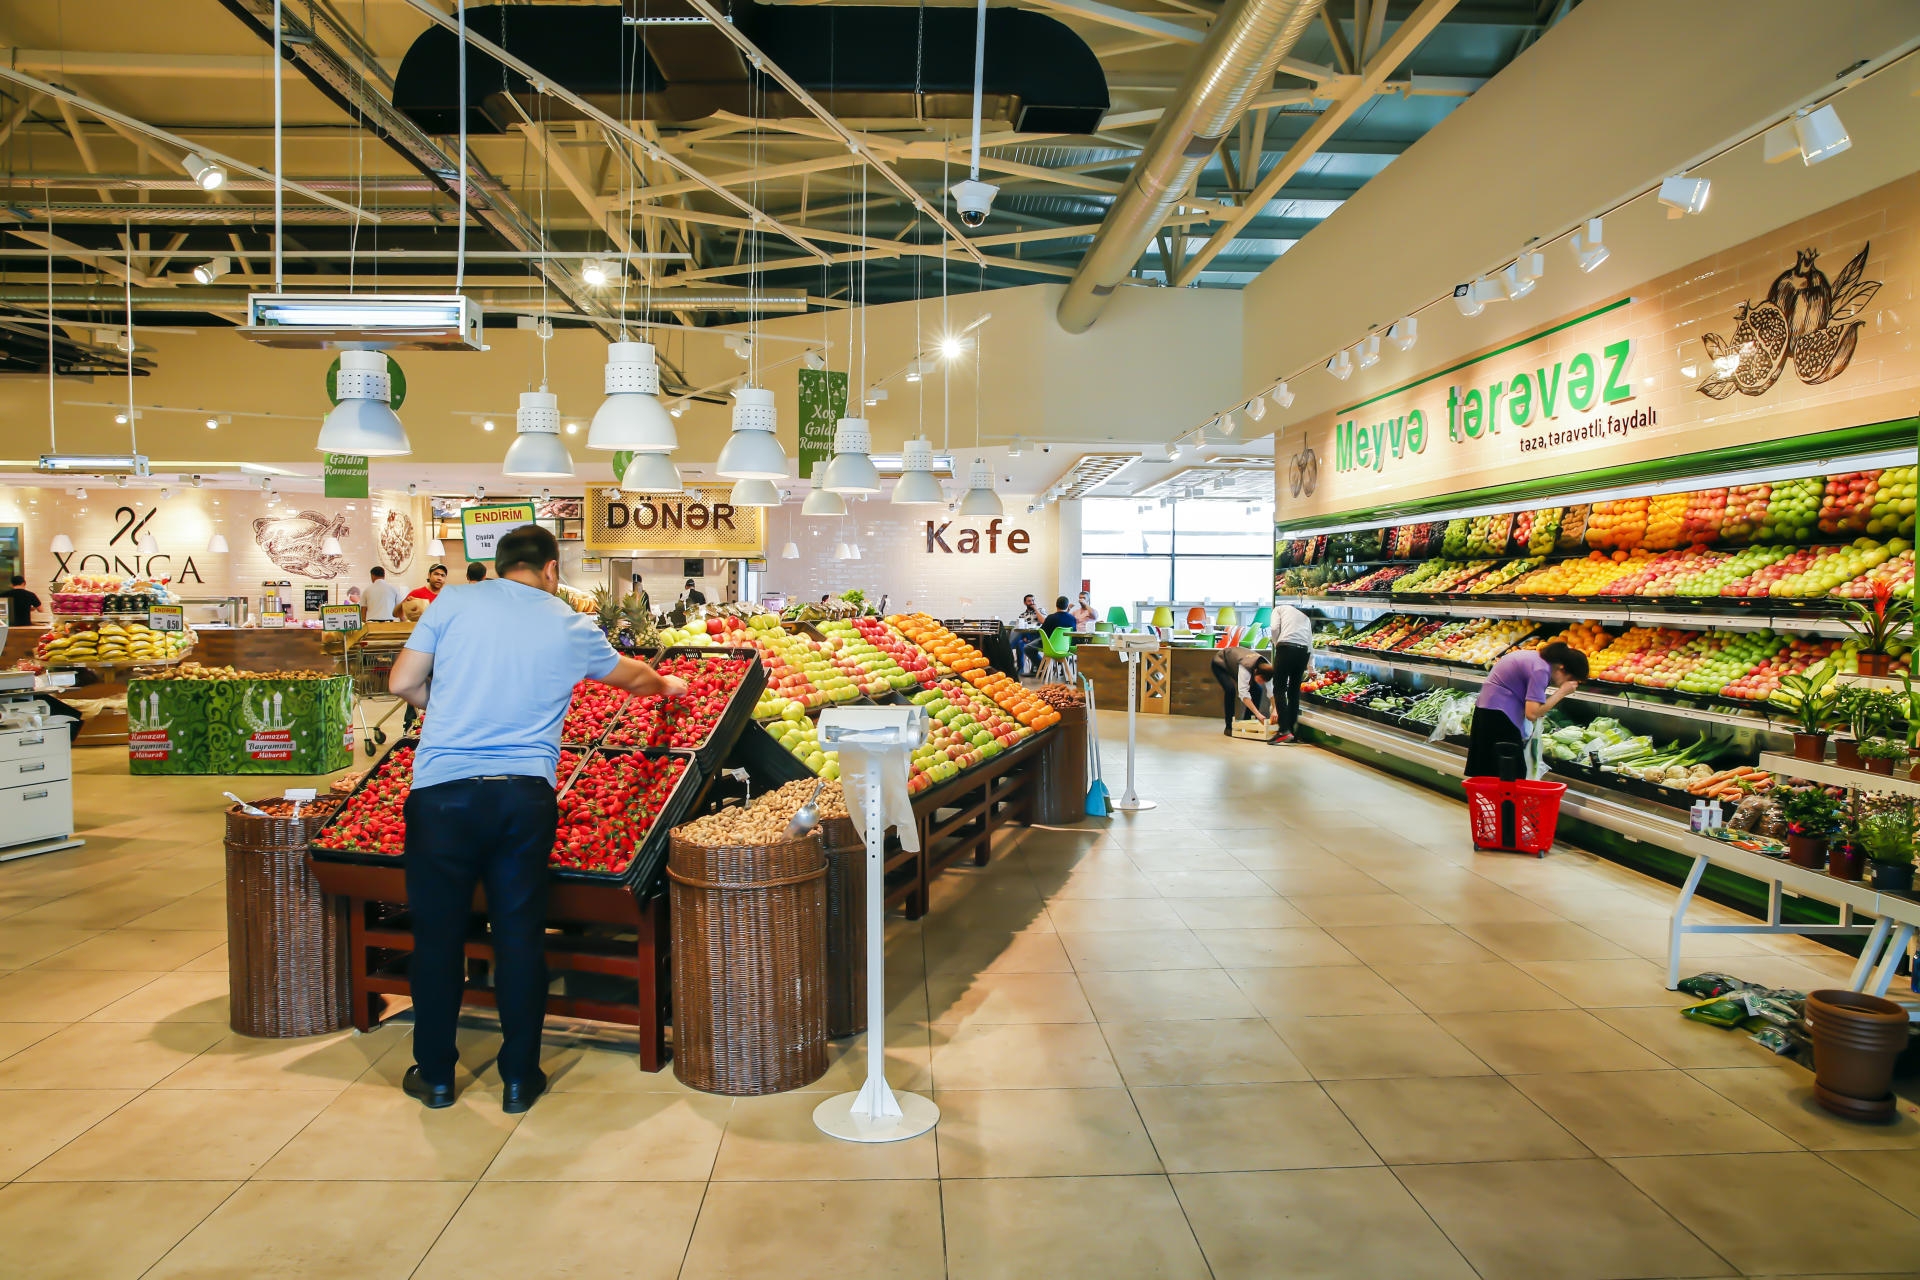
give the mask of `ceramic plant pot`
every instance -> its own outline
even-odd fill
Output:
[[[1879,757],[1867,757],[1862,760],[1866,771],[1887,776],[1892,776],[1894,762],[1891,758]]]
[[[1787,840],[1789,861],[1795,865],[1811,869],[1822,870],[1826,865],[1826,841],[1820,837],[1789,834]]]
[[[1834,738],[1835,762],[1839,767],[1857,769],[1862,768],[1862,760],[1858,750],[1858,741],[1850,737]]]
[[[1865,872],[1865,852],[1854,844],[1829,845],[1827,868],[1829,874],[1837,878],[1848,881],[1859,881]]]
[[[1891,655],[1884,653],[1876,653],[1860,652],[1857,656],[1858,675],[1867,676],[1885,676],[1889,673],[1891,665]]]
[[[1876,891],[1903,894],[1912,894],[1914,865],[1910,862],[1889,862],[1875,861],[1871,863],[1872,877],[1872,886]]]
[[[1794,739],[1793,755],[1796,759],[1812,762],[1820,762],[1824,757],[1824,748],[1827,735],[1823,732],[1807,733],[1797,732],[1793,735]]]
[[[1811,1031],[1815,1061],[1815,1098],[1826,1110],[1848,1118],[1869,1121],[1884,1121],[1895,1117],[1895,1100],[1890,1088],[1895,1062],[1908,1043],[1909,1025],[1906,1011],[1894,1002],[1862,993],[1836,989],[1810,992],[1805,1003],[1805,1016]]]

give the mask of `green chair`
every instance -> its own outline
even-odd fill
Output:
[[[1107,616],[1107,623],[1114,629],[1126,630],[1132,627],[1133,620],[1128,610],[1121,606],[1111,606]]]
[[[1037,673],[1040,683],[1063,683],[1078,684],[1077,666],[1074,656],[1071,628],[1062,627],[1050,632],[1040,632],[1042,658]]]
[[[1094,632],[1097,634],[1111,634],[1114,630],[1114,625],[1108,621],[1098,620],[1094,624]]]
[[[1262,606],[1256,612],[1251,625],[1256,628],[1263,630],[1271,625],[1273,620],[1273,610],[1271,606]]]

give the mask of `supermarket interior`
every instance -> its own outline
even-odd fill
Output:
[[[804,0],[35,0],[0,16],[0,1157],[0,1274],[24,1280],[897,1277],[901,1280],[1623,1280],[1679,1276],[1920,1277],[1920,658],[1914,586],[1920,463],[1920,12],[1906,0],[1852,0],[1833,24],[1775,0],[1013,0],[941,5]]]

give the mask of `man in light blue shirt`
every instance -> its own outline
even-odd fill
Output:
[[[639,695],[684,695],[685,683],[616,653],[589,615],[578,614],[558,599],[558,544],[552,532],[527,524],[504,535],[497,546],[495,579],[440,594],[417,623],[388,680],[391,692],[429,713],[415,757],[412,787],[405,808],[407,894],[416,940],[409,971],[415,1023],[415,1063],[402,1086],[430,1108],[449,1106],[454,1099],[455,1029],[465,983],[465,947],[476,882],[485,886],[502,1041],[499,1059],[505,1112],[524,1113],[547,1085],[538,1064],[547,993],[544,939],[547,869],[557,824],[555,788],[562,725],[575,683],[590,678]]]

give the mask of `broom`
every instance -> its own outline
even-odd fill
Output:
[[[1086,800],[1086,814],[1090,817],[1109,817],[1109,794],[1103,780],[1099,751],[1097,712],[1093,687],[1089,677],[1082,676],[1081,681],[1087,704],[1091,750],[1089,758],[1090,771],[1092,776]]]

